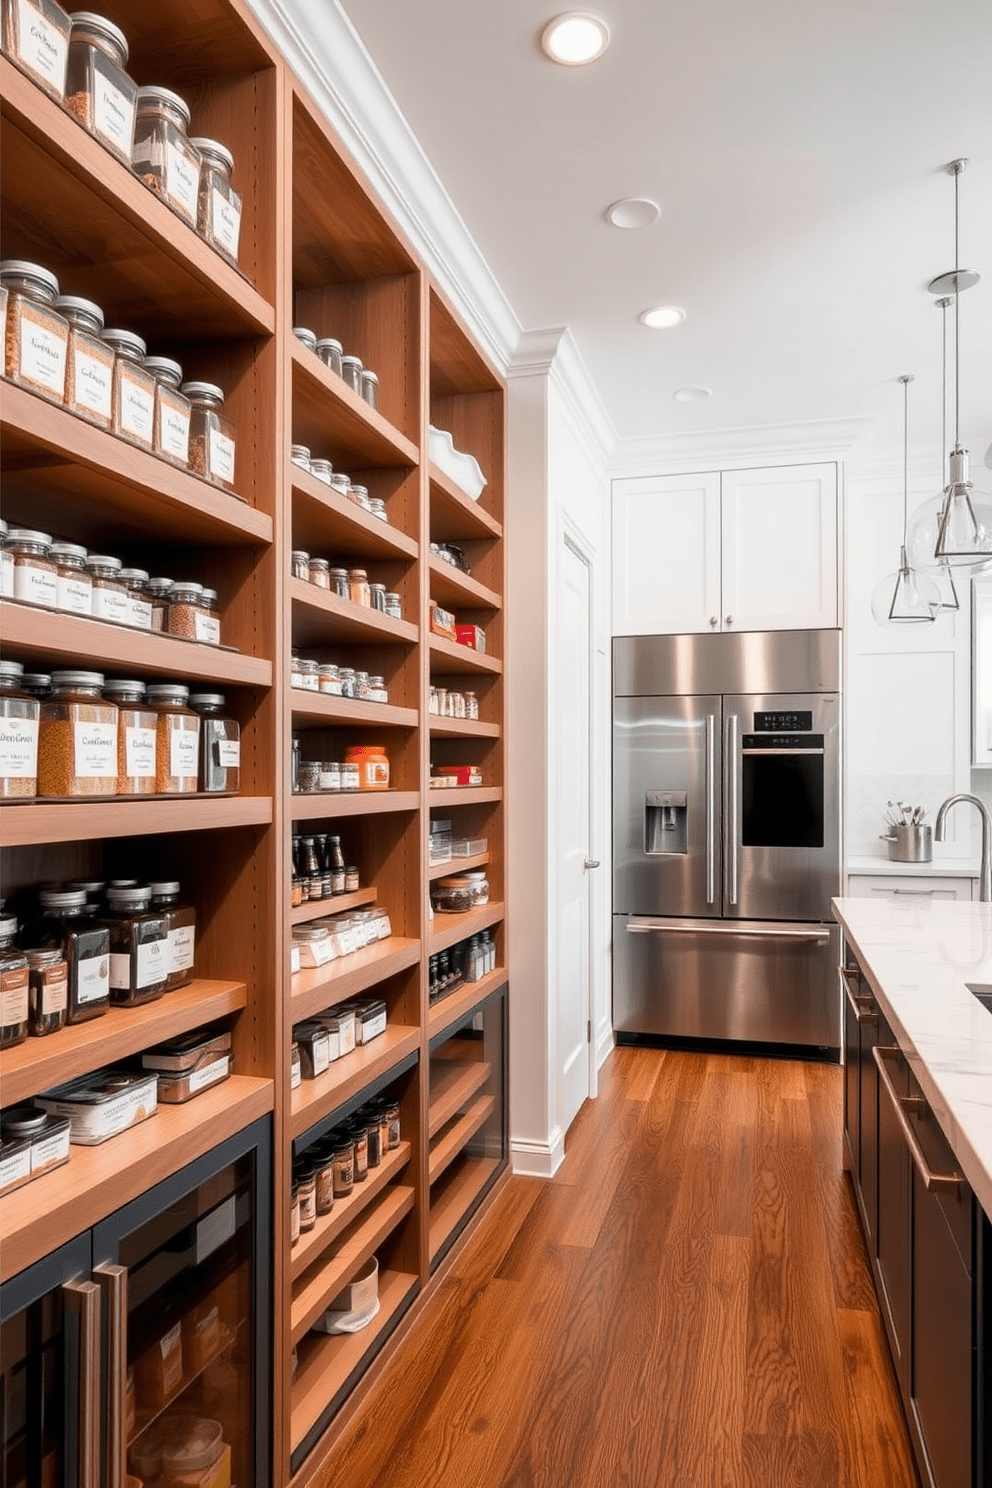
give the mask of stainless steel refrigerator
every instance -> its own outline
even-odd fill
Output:
[[[831,917],[830,899],[840,893],[840,634],[837,630],[615,638],[614,645],[613,809],[614,813],[613,1022],[619,1042],[738,1043],[837,1059],[840,1045],[839,932]]]

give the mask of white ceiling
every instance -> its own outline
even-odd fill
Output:
[[[876,415],[871,447],[901,440],[901,372],[912,372],[911,441],[915,449],[940,440],[940,316],[924,284],[953,263],[953,181],[941,168],[958,155],[972,162],[961,179],[961,260],[983,272],[982,284],[961,298],[962,429],[977,464],[992,438],[992,2],[985,0],[687,0],[612,0],[594,7],[609,23],[613,39],[604,59],[585,68],[560,68],[545,60],[537,42],[554,0],[339,0],[525,329],[569,325],[620,438]],[[644,231],[617,231],[602,216],[609,203],[625,195],[652,195],[663,207],[659,222]],[[671,332],[648,331],[636,321],[642,308],[673,302],[686,308],[686,322]],[[679,404],[671,394],[686,384],[712,388],[706,403]]]

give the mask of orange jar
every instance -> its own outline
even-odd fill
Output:
[[[347,749],[346,762],[358,764],[359,774],[359,788],[365,790],[385,790],[389,788],[389,762],[382,745],[352,746]]]

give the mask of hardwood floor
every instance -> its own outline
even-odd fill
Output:
[[[751,1488],[919,1488],[847,1180],[841,1169],[841,1070],[835,1066],[623,1048],[615,1051],[602,1071],[600,1097],[584,1106],[568,1136],[566,1162],[550,1183],[516,1177],[507,1184],[337,1444],[318,1488]]]

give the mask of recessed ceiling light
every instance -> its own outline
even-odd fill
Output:
[[[685,312],[682,308],[675,306],[659,306],[643,311],[638,318],[642,324],[651,328],[660,329],[671,328],[681,323],[685,317]]]
[[[672,395],[674,400],[686,403],[706,400],[711,394],[711,390],[703,387],[686,387],[676,390]]]
[[[645,228],[654,224],[660,216],[660,205],[652,199],[644,197],[629,197],[614,202],[606,211],[605,215],[608,221],[617,228],[630,229]]]
[[[541,47],[550,59],[564,65],[582,65],[597,60],[609,46],[610,34],[607,25],[600,17],[588,12],[570,11],[559,15],[547,23],[541,35]]]

